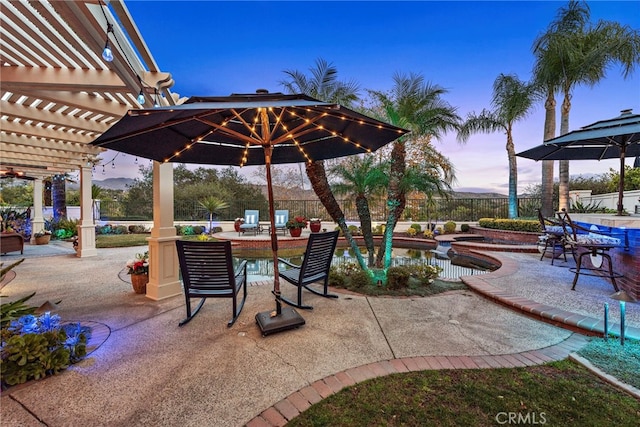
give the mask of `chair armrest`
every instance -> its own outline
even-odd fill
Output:
[[[302,265],[297,265],[290,262],[289,261],[282,258],[278,258],[278,261],[283,263],[293,268],[300,268],[301,266]]]
[[[239,264],[234,270],[234,276],[237,277],[243,275],[246,277],[247,260],[242,260]]]

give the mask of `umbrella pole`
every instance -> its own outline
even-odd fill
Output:
[[[256,321],[260,328],[264,336],[274,333],[296,328],[305,324],[305,321],[294,308],[288,307],[282,310],[278,264],[278,248],[276,231],[275,226],[275,213],[271,174],[271,163],[272,145],[265,145],[264,148],[269,211],[270,231],[274,271],[274,287],[273,292],[276,302],[276,310],[263,312],[256,314]]]
[[[620,148],[620,165],[619,188],[618,194],[617,213],[618,216],[622,216],[623,208],[624,186],[625,165],[626,149],[627,142],[623,141]]]

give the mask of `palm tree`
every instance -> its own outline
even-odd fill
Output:
[[[571,0],[566,7],[561,8],[557,19],[551,23],[548,29],[533,45],[537,60],[534,72],[536,79],[548,92],[560,90],[564,96],[561,108],[561,135],[569,132],[569,116],[571,108],[572,93],[575,87],[581,84],[593,86],[605,77],[607,69],[618,62],[622,67],[622,73],[625,78],[629,76],[640,62],[640,33],[630,27],[607,21],[600,21],[594,26],[589,23],[590,11],[586,3]],[[569,162],[561,160],[559,170],[559,207],[568,209],[569,199]],[[545,140],[555,136],[547,133],[547,124],[545,119]],[[543,194],[550,192],[543,180]]]
[[[223,209],[229,208],[229,204],[223,200],[218,198],[214,196],[207,196],[198,202],[200,206],[201,206],[208,212],[209,216],[209,235],[213,234],[212,221],[213,223],[213,216],[218,213]]]
[[[376,164],[376,158],[372,155],[363,155],[365,156],[352,157],[333,166],[330,171],[338,177],[339,181],[331,186],[332,192],[338,195],[345,195],[355,200],[356,209],[359,217],[363,236],[368,253],[368,266],[373,268],[375,249],[371,224],[372,224],[368,198],[373,195],[380,195],[388,181],[383,165]]]
[[[536,93],[533,85],[521,81],[514,75],[500,74],[493,83],[493,97],[492,102],[493,110],[483,110],[480,114],[470,113],[458,132],[458,141],[467,142],[471,134],[480,132],[491,133],[501,131],[506,134],[506,147],[509,165],[509,219],[518,217],[517,192],[517,165],[515,149],[513,138],[513,126],[516,121],[526,118],[530,111],[536,97]]]
[[[338,80],[337,68],[323,59],[317,59],[315,68],[310,69],[310,76],[295,70],[284,70],[289,79],[279,82],[288,93],[302,93],[325,102],[334,102],[349,107],[358,100],[359,85],[353,81],[343,82]],[[314,191],[332,219],[339,225],[354,252],[361,267],[366,270],[366,265],[356,243],[348,229],[344,215],[330,188],[323,160],[305,164],[307,175]]]
[[[378,257],[378,261],[384,260],[384,269],[388,268],[391,264],[392,233],[406,205],[407,186],[404,180],[406,173],[406,160],[407,144],[428,144],[432,138],[438,138],[445,132],[449,130],[457,130],[461,120],[455,109],[441,98],[447,91],[439,86],[426,83],[421,75],[413,74],[405,75],[397,73],[393,76],[394,84],[389,94],[377,91],[368,91],[377,103],[373,111],[386,121],[394,125],[411,130],[411,132],[395,141],[391,152],[390,161],[389,183],[387,194],[387,207],[389,211],[384,237]]]

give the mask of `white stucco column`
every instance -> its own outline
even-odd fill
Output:
[[[175,241],[179,239],[173,223],[174,217],[173,164],[153,161],[153,216],[154,224],[149,239],[149,282],[146,289],[146,296],[151,299],[159,300],[182,294],[181,285],[178,274],[178,262]]]
[[[43,183],[42,178],[37,178],[32,182],[34,182],[33,193],[33,198],[34,202],[33,209],[31,213],[31,236],[30,240],[31,244],[35,244],[35,240],[34,233],[44,230],[45,224],[43,214]]]
[[[77,257],[89,257],[97,255],[95,236],[95,227],[93,222],[92,201],[92,166],[81,166],[80,173],[80,221],[77,228],[78,234],[78,244]]]

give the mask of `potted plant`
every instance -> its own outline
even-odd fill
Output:
[[[240,226],[245,222],[244,218],[238,217],[240,218],[235,218],[234,223],[234,228],[236,232],[239,232],[240,230]]]
[[[34,234],[35,240],[35,244],[38,245],[44,245],[49,243],[50,241],[51,235],[51,231],[47,230],[42,230]]]
[[[134,291],[138,294],[142,294],[146,293],[146,286],[149,280],[148,272],[149,270],[148,251],[136,254],[134,259],[127,261],[126,266],[128,270],[128,274],[131,275],[131,281]]]
[[[295,216],[287,221],[286,226],[290,233],[292,237],[298,237],[301,235],[302,229],[307,227],[307,219],[303,216]]]
[[[311,218],[309,221],[309,225],[311,233],[312,232],[319,232],[321,229],[321,225],[322,219],[320,218]]]

